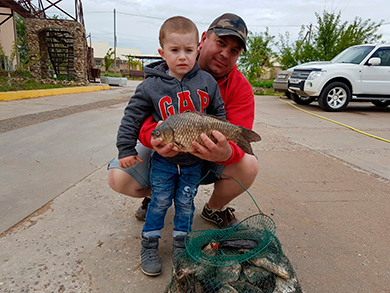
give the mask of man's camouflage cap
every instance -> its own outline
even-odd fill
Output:
[[[225,13],[214,20],[209,27],[208,30],[213,30],[216,35],[221,36],[228,36],[226,35],[237,36],[243,43],[243,47],[246,52],[246,44],[247,36],[248,32],[246,24],[242,18],[235,14],[229,13]]]

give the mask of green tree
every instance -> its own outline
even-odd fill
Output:
[[[314,41],[314,46],[319,53],[323,60],[327,61],[331,59],[338,54],[338,44],[341,33],[344,29],[344,25],[340,25],[341,13],[337,14],[331,13],[324,11],[322,17],[317,13],[315,13],[317,20],[317,30]]]
[[[17,49],[16,42],[17,41],[13,42],[12,50],[10,56],[5,55],[3,47],[1,43],[0,44],[0,70],[3,66],[5,70],[8,71],[8,84],[11,88],[11,74],[10,72],[14,70],[13,66],[13,62],[16,56]]]
[[[104,58],[104,61],[105,71],[108,71],[110,67],[112,67],[114,63],[115,59],[114,58],[114,53],[113,48],[109,48]]]
[[[349,47],[353,45],[356,45],[364,43],[373,43],[378,42],[382,39],[382,34],[379,34],[378,31],[380,27],[384,22],[382,19],[378,24],[374,22],[369,19],[363,21],[362,17],[355,17],[354,21],[347,26],[345,22],[346,27],[341,31],[340,35],[340,39],[338,43],[338,51],[340,52]]]
[[[302,26],[297,40],[290,44],[290,36],[288,32],[280,36],[280,40],[277,44],[280,53],[278,57],[282,69],[286,69],[294,66],[298,64],[320,59],[319,53],[314,46],[312,40],[312,25],[308,26],[309,27]]]
[[[268,27],[264,33],[254,34],[250,31],[247,41],[247,51],[243,51],[241,57],[240,57],[238,66],[249,81],[252,82],[261,79],[261,76],[265,71],[273,66],[272,61],[273,52],[271,48],[273,44],[274,36],[269,35]]]
[[[127,57],[128,57],[127,63],[129,66],[129,70],[132,70],[137,69],[138,66],[141,66],[141,62],[135,59],[135,57],[133,56],[128,55]]]
[[[24,20],[20,15],[14,13],[15,17],[16,35],[16,41],[17,49],[19,56],[20,65],[23,69],[24,68],[28,67],[29,61],[29,53],[26,40],[26,28]]]
[[[379,27],[383,24],[383,20],[378,23],[373,22],[369,19],[364,21],[361,17],[355,17],[354,21],[350,24],[347,22],[341,23],[341,11],[337,14],[324,11],[322,17],[316,12],[317,24],[318,22],[316,40],[317,49],[323,58],[322,60],[330,60],[343,50],[351,46],[366,43],[374,43],[381,39],[382,35],[377,33]]]
[[[341,12],[337,13],[324,11],[322,15],[316,13],[317,26],[311,24],[307,26],[303,26],[296,41],[291,44],[289,42],[289,36],[287,32],[284,36],[280,36],[280,42],[278,42],[279,56],[279,61],[284,69],[304,62],[321,60],[326,61],[330,60],[345,49],[351,46],[360,44],[377,42],[381,39],[382,35],[377,33],[383,22],[375,23],[369,19],[364,21],[360,17],[356,17],[352,23],[345,22],[341,23]]]

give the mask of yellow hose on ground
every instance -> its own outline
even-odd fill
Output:
[[[339,125],[347,128],[354,131],[367,136],[380,140],[386,142],[390,143],[390,140],[373,135],[362,131],[355,128],[347,125],[328,118],[321,116],[305,110],[287,101],[282,100],[280,96],[279,99],[280,101],[288,104],[297,109],[306,113],[314,116],[328,121]]]

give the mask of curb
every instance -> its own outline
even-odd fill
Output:
[[[4,92],[0,93],[0,101],[7,101],[21,99],[25,99],[42,97],[49,96],[57,95],[72,94],[86,92],[98,91],[102,90],[106,90],[110,89],[110,85],[103,85],[101,86],[86,86],[80,87],[62,88],[46,89],[36,90],[16,91]]]

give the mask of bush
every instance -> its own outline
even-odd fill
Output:
[[[274,95],[278,95],[281,93],[275,92],[275,90],[273,88],[273,79],[268,79],[270,80],[264,80],[256,81],[251,83],[253,89],[253,93],[256,95],[268,95],[272,96]]]
[[[30,71],[22,70],[16,70],[12,72],[11,71],[11,76],[14,77],[18,77],[31,78],[32,76]]]
[[[17,70],[19,71],[14,71],[10,72],[11,76],[10,80],[8,76],[8,72],[0,71],[0,92],[14,91],[27,90],[46,89],[66,87],[79,86],[84,85],[73,81],[70,81],[66,79],[62,80],[58,79],[57,80],[51,79],[41,79],[37,80],[31,77],[31,73],[28,71]]]
[[[273,87],[273,79],[267,79],[269,80],[264,80],[256,81],[251,83],[253,87],[260,87],[270,89],[274,88]]]

